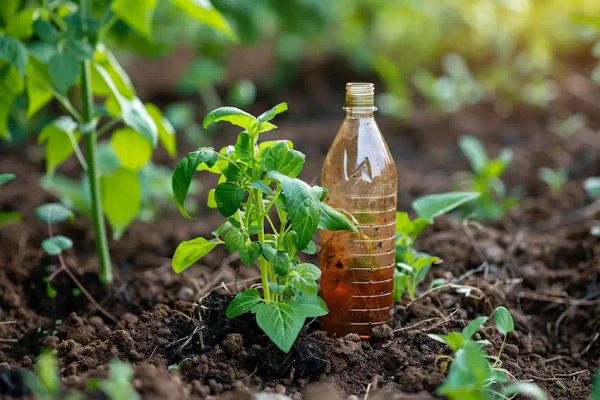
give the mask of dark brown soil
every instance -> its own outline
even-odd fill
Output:
[[[152,223],[135,222],[120,241],[111,243],[116,272],[116,283],[107,291],[96,280],[91,228],[84,218],[62,224],[57,230],[75,239],[74,249],[67,252],[66,262],[96,298],[119,322],[114,322],[100,314],[84,297],[73,294],[74,285],[64,273],[54,281],[58,296],[48,299],[43,279],[57,262],[41,252],[40,243],[46,236],[45,226],[35,221],[34,208],[54,198],[37,185],[44,168],[37,147],[0,148],[0,171],[16,172],[16,180],[0,189],[0,210],[22,211],[25,222],[0,228],[0,390],[22,387],[16,368],[31,368],[42,348],[56,349],[65,386],[83,389],[88,376],[105,376],[108,361],[117,357],[134,364],[136,389],[147,399],[206,398],[217,395],[235,399],[249,397],[248,391],[270,391],[308,399],[363,397],[367,391],[376,398],[431,399],[445,377],[443,360],[437,357],[450,351],[425,335],[458,330],[476,316],[489,314],[497,305],[506,305],[515,317],[516,333],[510,334],[501,362],[517,379],[530,380],[541,386],[553,399],[586,400],[600,356],[600,240],[588,233],[598,215],[581,187],[584,177],[600,175],[600,103],[590,101],[592,90],[572,89],[567,78],[560,99],[546,109],[521,106],[508,116],[500,118],[491,105],[479,105],[450,116],[422,111],[406,126],[379,118],[399,170],[400,208],[406,209],[417,195],[451,189],[454,175],[468,167],[455,142],[465,131],[481,137],[493,153],[506,146],[515,151],[515,161],[506,176],[507,186],[523,196],[518,206],[498,222],[463,222],[443,217],[425,232],[417,247],[445,259],[427,278],[443,278],[452,284],[397,306],[393,327],[376,331],[371,341],[360,341],[355,335],[332,339],[319,330],[318,321],[309,323],[288,355],[274,347],[248,316],[227,320],[223,312],[232,294],[253,282],[254,271],[239,267],[236,257],[219,250],[180,276],[170,269],[170,257],[179,241],[208,233],[220,222],[220,216],[202,209],[203,219],[191,223],[172,210]],[[291,138],[309,160],[303,178],[318,183],[320,164],[343,116],[330,112],[340,99],[332,97],[311,103],[290,97],[290,115],[280,122],[279,137]],[[552,120],[583,112],[589,120],[586,127],[565,139],[549,130]],[[540,166],[568,168],[571,180],[556,194],[536,177]],[[489,353],[497,352],[501,339],[492,326],[484,327],[479,335],[491,341]],[[225,127],[217,145],[231,142],[234,132]]]

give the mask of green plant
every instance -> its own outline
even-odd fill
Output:
[[[538,177],[548,185],[552,191],[556,192],[560,190],[565,183],[567,182],[568,178],[567,171],[564,169],[553,170],[553,169],[547,167],[543,167],[538,170]]]
[[[34,371],[26,371],[24,375],[24,381],[27,386],[34,396],[36,400],[82,400],[84,397],[66,390],[62,387],[55,352],[50,350],[45,350],[38,356]]]
[[[440,258],[419,251],[414,248],[414,242],[425,227],[433,224],[435,218],[449,212],[467,202],[477,199],[481,194],[473,192],[449,192],[424,196],[414,201],[412,206],[418,217],[412,220],[406,212],[397,212],[396,217],[396,267],[394,278],[394,297],[396,301],[400,301],[406,291],[411,299],[415,299],[417,286],[425,278],[432,264],[440,262]]]
[[[174,156],[175,151],[174,131],[156,106],[142,103],[136,94],[129,78],[105,44],[117,21],[122,21],[141,34],[150,37],[153,12],[157,5],[157,0],[137,2],[133,11],[131,3],[124,0],[81,0],[77,3],[58,0],[49,0],[42,3],[17,0],[5,0],[0,15],[0,115],[0,138],[10,139],[9,120],[11,106],[17,107],[16,96],[27,96],[27,114],[30,118],[55,98],[70,115],[57,118],[42,129],[38,141],[45,143],[47,172],[50,176],[69,157],[74,153],[86,175],[84,188],[93,225],[101,280],[107,285],[113,280],[104,217],[108,219],[117,238],[140,211],[142,191],[138,173],[149,161],[158,141]],[[227,22],[209,1],[171,0],[174,5],[204,23],[222,31],[231,32]],[[98,150],[98,138],[121,123],[126,126],[113,132],[110,143],[118,164],[117,168],[107,170]],[[79,148],[79,140],[84,141],[85,151]],[[104,101],[100,104],[96,103],[97,98]]]
[[[19,221],[21,219],[21,215],[19,212],[9,211],[2,211],[0,214],[0,227],[6,225],[10,223]],[[1,186],[9,182],[15,178],[15,175],[10,173],[0,173],[0,186]]]
[[[593,386],[590,395],[590,400],[600,400],[600,370],[599,368],[596,372],[594,379]]]
[[[537,385],[527,382],[518,381],[509,383],[510,375],[507,371],[501,368],[500,358],[508,333],[514,331],[514,324],[511,314],[506,308],[501,306],[494,310],[493,315],[496,322],[496,329],[503,335],[504,339],[494,363],[490,363],[490,358],[484,350],[484,346],[490,343],[485,340],[472,341],[472,337],[489,319],[485,316],[479,317],[472,321],[460,332],[451,332],[446,335],[440,335],[428,334],[430,338],[448,345],[453,350],[454,354],[448,376],[437,390],[437,394],[446,396],[451,400],[490,400],[503,399],[518,394],[531,397],[537,400],[545,400],[546,396]]]
[[[482,143],[475,137],[468,135],[464,135],[459,140],[459,147],[469,161],[472,170],[470,175],[465,182],[461,182],[461,187],[465,187],[474,192],[478,192],[482,195],[475,201],[466,205],[464,208],[467,214],[473,214],[480,219],[497,219],[502,217],[505,212],[517,204],[517,198],[506,195],[506,189],[501,177],[512,161],[512,151],[508,149],[503,149],[497,158],[490,159]]]
[[[357,230],[345,215],[322,202],[327,192],[324,188],[309,185],[297,178],[304,166],[305,156],[293,148],[292,142],[285,140],[259,141],[260,135],[276,128],[270,121],[278,114],[287,110],[287,103],[281,103],[257,117],[233,107],[218,108],[207,115],[203,123],[205,127],[219,121],[226,121],[243,129],[237,138],[235,145],[224,147],[218,152],[208,146],[187,154],[176,166],[172,180],[174,196],[181,213],[187,218],[191,218],[183,205],[195,171],[208,171],[219,175],[218,185],[208,193],[208,206],[218,210],[228,220],[213,232],[214,237],[210,240],[200,237],[180,243],[173,257],[173,267],[176,272],[181,272],[222,243],[231,251],[238,251],[243,264],[250,267],[259,265],[262,293],[255,288],[247,289],[237,295],[229,304],[226,314],[230,319],[250,311],[254,313],[259,326],[281,350],[288,352],[300,331],[306,318],[322,316],[328,312],[325,303],[317,295],[317,281],[321,270],[313,264],[300,262],[298,252],[314,253],[317,247],[311,239],[317,228],[333,230]]]
[[[132,385],[133,375],[132,367],[127,363],[117,359],[112,359],[109,364],[108,378],[104,380],[94,379],[88,381],[88,387],[99,390],[104,393],[109,400],[140,400],[140,396]]]

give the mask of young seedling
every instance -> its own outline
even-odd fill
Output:
[[[133,378],[133,371],[131,366],[127,363],[117,359],[113,359],[109,364],[108,379],[104,380],[95,379],[88,381],[88,387],[95,389],[99,389],[110,400],[138,400],[141,398],[135,389],[132,384]]]
[[[504,369],[500,368],[500,358],[508,333],[514,331],[514,323],[510,313],[505,307],[499,306],[492,314],[496,323],[496,329],[505,337],[493,366],[490,362],[491,357],[484,351],[484,346],[490,343],[486,340],[472,341],[473,336],[490,318],[486,316],[479,317],[472,321],[460,332],[451,332],[446,335],[428,334],[430,338],[448,345],[454,351],[454,357],[447,377],[443,383],[437,390],[438,395],[446,396],[451,400],[495,400],[502,399],[519,394],[539,400],[545,400],[546,396],[537,385],[527,382],[518,381],[509,383],[510,375]]]
[[[564,169],[553,170],[553,169],[547,167],[543,167],[538,170],[538,177],[548,185],[553,192],[558,192],[564,185],[568,179],[568,175],[566,170]]]
[[[300,331],[305,319],[325,315],[328,311],[324,302],[317,294],[317,281],[321,271],[316,265],[301,262],[298,256],[299,252],[313,254],[317,247],[311,239],[317,229],[356,231],[356,227],[343,213],[323,203],[326,191],[323,187],[309,185],[297,178],[304,166],[305,155],[293,148],[292,142],[285,140],[258,141],[262,134],[277,128],[270,121],[278,114],[287,110],[287,103],[281,103],[257,117],[237,108],[223,107],[208,113],[203,122],[205,127],[220,121],[226,121],[243,129],[237,138],[235,145],[225,146],[219,152],[207,146],[187,154],[177,165],[173,173],[172,184],[176,202],[183,216],[192,218],[183,206],[195,171],[207,171],[219,175],[218,185],[208,193],[208,206],[218,210],[228,220],[213,232],[212,240],[201,237],[180,243],[173,257],[173,269],[180,273],[219,245],[225,245],[229,251],[238,252],[242,263],[249,267],[258,266],[261,277],[261,290],[250,288],[238,294],[230,303],[226,312],[228,319],[249,312],[255,314],[258,325],[281,350],[288,352]]]
[[[459,140],[459,146],[462,151],[469,161],[472,169],[471,174],[460,186],[465,186],[470,190],[482,194],[475,202],[469,204],[464,207],[466,214],[471,214],[480,219],[497,219],[502,217],[505,212],[517,204],[517,198],[506,195],[506,189],[501,177],[512,161],[512,151],[508,149],[503,149],[498,157],[493,159],[489,158],[482,143],[475,137],[468,135],[464,135]]]
[[[84,398],[74,393],[66,392],[62,387],[56,357],[54,352],[45,349],[38,357],[34,372],[27,371],[24,376],[24,380],[27,386],[37,400],[79,400]]]
[[[48,255],[57,257],[60,265],[49,276],[45,278],[46,286],[46,290],[49,297],[55,297],[57,293],[52,286],[52,282],[60,273],[65,272],[77,287],[82,294],[93,304],[95,308],[105,316],[115,322],[117,322],[116,318],[100,305],[86,289],[66,263],[63,256],[63,252],[73,247],[73,242],[69,237],[62,235],[55,235],[53,225],[73,218],[73,213],[69,209],[58,203],[48,203],[37,207],[36,212],[38,219],[47,224],[49,237],[42,241],[41,247]]]
[[[7,211],[9,212],[0,212],[0,227],[7,224],[21,220],[21,213],[15,212]],[[0,173],[0,186],[1,186],[11,181],[15,178],[15,175],[11,173]]]
[[[74,154],[86,176],[81,185],[89,214],[93,226],[101,280],[107,285],[112,281],[111,265],[104,217],[111,223],[114,235],[117,239],[139,213],[142,199],[141,170],[147,165],[159,141],[171,155],[175,154],[175,132],[156,106],[142,103],[137,96],[129,78],[105,44],[115,23],[120,20],[141,36],[150,38],[153,13],[157,5],[157,1],[130,2],[126,0],[108,0],[68,2],[60,0],[48,0],[41,2],[9,1],[0,16],[0,85],[3,89],[0,98],[0,139],[10,139],[8,120],[15,99],[25,92],[27,98],[26,111],[28,117],[32,117],[54,98],[69,114],[60,117],[43,127],[38,142],[46,144],[46,165],[48,175],[52,175],[65,160]],[[208,0],[198,2],[171,0],[174,5],[202,22],[222,31],[230,37],[235,36],[226,21]],[[110,140],[111,154],[116,163],[111,163],[99,153],[98,138],[119,125],[124,126],[114,131]],[[84,150],[80,149],[79,141],[84,142]],[[55,245],[61,239],[54,238]]]
[[[432,264],[441,262],[440,258],[419,251],[414,248],[414,242],[424,228],[432,224],[435,218],[451,211],[465,203],[477,199],[481,194],[473,192],[450,192],[424,196],[414,201],[412,206],[418,217],[412,220],[406,212],[398,212],[396,216],[396,267],[394,278],[394,299],[399,302],[406,291],[411,299],[415,299],[417,285],[424,280]]]

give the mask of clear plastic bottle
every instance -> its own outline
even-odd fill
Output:
[[[369,337],[373,326],[388,323],[393,316],[393,277],[394,273],[397,190],[397,173],[392,157],[374,118],[374,86],[370,83],[347,83],[346,88],[346,116],[328,153],[322,169],[322,185],[328,189],[327,203],[336,208],[344,210],[352,215],[360,231],[355,234],[344,231],[321,231],[320,236],[322,247],[320,255],[322,275],[321,280],[321,291],[330,313],[321,319],[322,325],[329,334],[340,336],[350,333],[356,333],[363,337]]]

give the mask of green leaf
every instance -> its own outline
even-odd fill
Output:
[[[47,223],[52,224],[65,221],[65,220],[73,218],[73,214],[71,210],[59,203],[46,203],[36,208],[36,214],[38,218],[43,222]]]
[[[171,0],[172,3],[197,20],[202,23],[220,31],[233,40],[237,40],[237,36],[227,21],[219,11],[215,9],[209,0]]]
[[[244,198],[245,190],[232,182],[223,182],[216,187],[215,192],[215,199],[217,207],[223,216],[228,217],[232,215],[241,207]]]
[[[193,175],[196,170],[201,164],[205,164],[209,167],[212,167],[216,162],[218,155],[213,148],[201,148],[196,151],[188,153],[185,157],[180,160],[175,169],[172,176],[172,187],[174,196],[179,210],[186,218],[190,219],[191,217],[184,208],[184,203],[187,196]]]
[[[237,294],[230,302],[227,308],[226,313],[227,318],[234,318],[247,312],[252,310],[255,306],[263,302],[260,292],[254,288],[249,288]]]
[[[113,0],[110,9],[119,17],[138,32],[147,38],[150,38],[151,34],[152,17],[158,0]]]
[[[463,135],[459,140],[459,146],[464,155],[467,157],[471,165],[472,170],[476,172],[481,172],[485,167],[488,163],[489,160],[486,152],[484,147],[480,140],[470,135]]]
[[[514,322],[512,316],[506,307],[500,306],[495,309],[493,313],[494,318],[496,322],[496,328],[501,334],[505,336],[509,333],[514,331]]]
[[[278,303],[262,303],[255,306],[256,319],[259,326],[275,344],[278,348],[287,353],[291,348],[299,333],[303,326],[305,318],[305,311],[301,305],[293,302],[280,302]]]
[[[14,174],[10,173],[0,173],[0,186],[12,180],[16,177]]]
[[[524,382],[518,381],[502,387],[500,391],[502,395],[508,398],[512,398],[517,395],[521,395],[537,400],[545,400],[548,398],[545,394],[536,384],[529,382]],[[595,400],[599,397],[595,397],[592,395],[589,400]]]
[[[81,72],[81,64],[76,53],[68,48],[57,52],[50,58],[48,66],[48,73],[55,87],[60,93],[65,94],[71,86],[75,84]]]
[[[45,126],[42,130],[38,138],[38,143],[46,142],[46,174],[51,175],[55,172],[57,167],[61,165],[73,152],[79,140],[79,133],[75,131],[77,124],[71,117],[66,116],[62,116]]]
[[[394,276],[393,291],[394,301],[399,302],[401,301],[404,294],[407,288],[408,284],[408,275],[402,273],[395,269],[394,272]]]
[[[60,35],[56,28],[52,24],[51,22],[45,19],[39,18],[34,21],[34,29],[39,38],[43,41],[50,44],[56,44],[60,39]]]
[[[4,0],[0,5],[0,16],[2,20],[6,23],[15,15],[20,6],[22,0]]]
[[[30,37],[33,33],[33,17],[37,10],[35,7],[26,7],[21,10],[15,15],[8,19],[5,28],[5,32],[8,36],[19,39],[26,39]]]
[[[104,212],[113,230],[113,237],[118,240],[129,224],[133,221],[140,211],[141,203],[141,186],[136,172],[122,168],[119,168],[110,174],[102,176],[100,180],[102,199],[104,207]]]
[[[295,299],[294,302],[302,307],[306,318],[311,318],[323,316],[328,314],[328,309],[326,304],[319,296],[302,294]]]
[[[278,104],[269,110],[261,114],[257,119],[260,123],[265,122],[272,120],[275,116],[288,110],[288,106],[286,102],[283,102]]]
[[[446,396],[451,399],[478,400],[488,398],[487,391],[487,380],[492,374],[491,368],[479,344],[472,342],[467,342],[464,346],[456,351],[448,376],[437,390],[437,394]]]
[[[255,242],[247,244],[239,250],[240,259],[246,266],[250,267],[255,265],[261,253],[261,249],[259,244]]]
[[[280,250],[277,250],[271,243],[267,242],[262,245],[262,252],[264,256],[267,260],[273,267],[276,274],[281,276],[285,276],[289,270],[290,262],[289,255]]]
[[[110,142],[115,154],[119,160],[122,167],[136,171],[140,169],[150,161],[152,154],[152,148],[149,142],[140,134],[130,128],[123,128],[115,130],[111,137]]]
[[[129,99],[135,97],[135,92],[132,84],[126,72],[118,62],[112,53],[103,44],[98,44],[94,56],[94,61],[95,65],[101,66],[110,78],[116,90],[123,96]],[[105,81],[97,68],[92,71],[93,92],[97,95],[108,96],[112,95],[113,91]]]
[[[26,67],[26,86],[28,101],[27,117],[31,117],[52,99],[53,95],[53,90],[51,80],[46,67],[40,60],[33,56],[31,56]]]
[[[163,115],[158,107],[150,103],[145,104],[146,109],[150,115],[154,122],[157,128],[158,132],[158,138],[160,142],[170,156],[173,157],[176,155],[176,142],[175,129],[167,119]]]
[[[232,227],[224,234],[223,239],[228,250],[233,252],[238,251],[246,246],[246,244],[248,237],[239,229],[235,227]]]
[[[454,351],[456,351],[462,347],[466,341],[461,333],[455,332],[450,332],[449,334],[445,335],[428,334],[427,336],[436,341],[443,343],[447,345]]]
[[[273,171],[277,171],[283,174],[294,178],[298,176],[304,167],[305,157],[301,152],[291,149],[284,143],[280,142],[266,150],[261,159],[262,168],[266,172]]]
[[[10,137],[10,132],[8,128],[8,119],[10,110],[14,100],[17,95],[20,94],[23,88],[23,79],[16,68],[9,64],[0,63],[0,138],[9,139]]]
[[[298,179],[288,177],[276,171],[271,171],[267,175],[281,184],[282,189],[292,226],[298,236],[297,248],[301,250],[306,247],[318,227],[320,215],[319,201],[314,196],[311,192],[311,188],[304,182]]]
[[[448,193],[443,193],[427,195],[419,198],[412,203],[412,206],[416,212],[418,217],[432,220],[437,217],[449,212],[463,204],[479,197],[481,193],[475,192],[446,192]]]
[[[121,115],[125,124],[141,134],[151,143],[152,147],[156,146],[158,139],[158,129],[152,118],[139,98],[135,97],[129,99],[119,92],[109,73],[101,65],[95,65],[97,71],[102,77],[111,90],[121,109]]]
[[[461,332],[462,335],[465,340],[467,340],[471,339],[474,334],[487,322],[488,318],[488,317],[485,316],[481,316],[471,321]]]
[[[73,244],[72,240],[65,236],[61,235],[57,235],[50,238],[45,239],[42,243],[42,247],[45,252],[50,255],[57,255],[70,248],[72,248]]]
[[[202,257],[204,256],[214,249],[220,242],[210,241],[202,237],[199,237],[191,240],[181,242],[178,246],[173,257],[172,264],[174,271],[178,273],[182,272]]]
[[[585,180],[583,185],[587,193],[590,197],[595,198],[600,197],[600,177],[590,177]]]
[[[301,263],[294,267],[292,271],[291,277],[291,282],[294,287],[303,292],[312,295],[316,295],[318,290],[316,282],[319,278],[321,274],[321,270],[316,266],[312,264],[308,263]]]
[[[0,60],[5,60],[15,66],[21,75],[24,75],[29,53],[24,44],[20,41],[14,38],[0,34]]]
[[[235,146],[236,153],[241,161],[247,162],[251,162],[254,158],[253,151],[253,144],[251,139],[249,135],[245,130],[238,135]]]
[[[335,231],[344,230],[354,232],[358,232],[357,228],[349,218],[345,215],[327,204],[322,202],[319,203],[320,211],[320,216],[318,228],[328,230]]]
[[[240,109],[233,107],[220,107],[207,114],[203,121],[204,128],[206,128],[213,123],[221,121],[226,121],[242,128],[248,130],[256,123],[256,118],[250,114]]]
[[[411,220],[406,212],[397,212],[396,217],[396,227],[397,233],[401,236],[405,236],[409,238],[414,241],[424,228],[431,224],[430,220],[426,218],[418,218]]]

